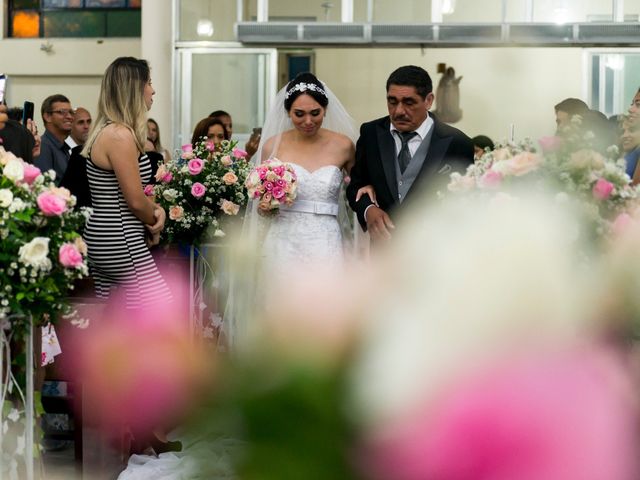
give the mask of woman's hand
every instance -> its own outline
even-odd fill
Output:
[[[163,208],[157,205],[156,205],[154,209],[154,217],[156,221],[153,225],[146,225],[146,227],[152,235],[159,235],[164,228],[165,223],[166,219],[166,214]]]
[[[356,203],[363,195],[367,194],[370,198],[372,202],[375,206],[379,206],[377,202],[375,191],[372,185],[367,185],[363,187],[362,187],[357,191],[356,198]]]
[[[156,233],[154,234],[150,234],[146,236],[145,240],[148,247],[152,247],[158,245],[160,242],[160,233]]]

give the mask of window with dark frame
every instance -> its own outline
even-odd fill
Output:
[[[14,38],[88,37],[140,37],[141,31],[141,0],[8,0],[8,36]]]

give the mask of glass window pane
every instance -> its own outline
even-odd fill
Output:
[[[259,79],[264,78],[266,54],[246,54],[230,53],[228,54],[194,54],[192,60],[191,85],[182,85],[191,90],[191,131],[195,127],[196,123],[213,111],[221,109],[231,113],[233,120],[233,135],[250,133],[252,128],[261,126],[266,105],[260,103],[265,101],[264,95],[260,95]],[[243,92],[241,96],[237,94]]]
[[[106,21],[104,12],[74,11],[50,11],[44,13],[44,37],[101,37],[106,35]]]
[[[292,2],[289,0],[269,0],[268,11],[270,21],[307,21],[330,22],[341,22],[341,0],[309,2],[300,1],[296,2]]]
[[[379,23],[414,23],[425,22],[429,23],[431,20],[431,1],[419,0],[404,0],[400,2],[397,0],[374,0],[373,15],[373,21]]]
[[[624,20],[628,22],[636,22],[640,21],[640,0],[624,0]]]
[[[107,37],[141,37],[141,10],[126,10],[124,11],[115,11],[107,13]]]
[[[93,8],[121,8],[126,6],[126,0],[86,0],[86,7]]]
[[[502,0],[485,0],[481,1],[473,0],[449,0],[443,2],[443,23],[500,23],[502,20]]]
[[[44,0],[43,5],[44,8],[82,8],[82,0]]]
[[[557,23],[578,22],[601,21],[612,21],[612,0],[536,0],[534,3],[534,11],[533,22],[553,22]]]
[[[40,33],[40,17],[39,13],[31,11],[16,11],[13,13],[12,26],[12,36],[15,37],[20,38],[39,37]]]
[[[12,9],[14,10],[31,9],[37,9],[41,6],[39,0],[14,0],[12,6],[13,4]]]
[[[199,40],[222,41],[235,41],[235,36],[233,28],[237,17],[237,4],[236,0],[219,0],[215,3],[210,0],[182,0],[180,3],[180,40],[187,41]],[[208,27],[213,27],[213,33]]]

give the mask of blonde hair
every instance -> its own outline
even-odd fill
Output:
[[[150,69],[146,60],[129,57],[119,57],[106,70],[102,80],[97,110],[97,117],[93,124],[88,138],[82,151],[82,155],[88,157],[91,148],[104,126],[110,123],[120,124],[131,130],[137,147],[140,152],[144,152],[144,144],[146,139],[147,123],[146,117],[147,109],[144,98],[144,89],[150,78]]]

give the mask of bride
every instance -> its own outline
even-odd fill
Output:
[[[236,348],[249,336],[248,330],[253,329],[257,298],[265,298],[265,288],[294,273],[310,275],[314,264],[340,268],[344,260],[344,243],[338,215],[344,213],[340,196],[344,180],[355,161],[355,142],[358,136],[353,120],[333,92],[311,73],[300,73],[278,93],[268,114],[262,132],[262,141],[254,158],[256,163],[275,158],[290,165],[297,177],[297,195],[291,207],[281,207],[277,215],[266,218],[258,215],[257,200],[248,206],[243,229],[242,240],[261,256],[261,275],[257,275],[254,268],[241,267],[232,270],[231,285],[225,309],[221,343]]]
[[[335,96],[312,73],[301,73],[286,86],[275,105],[276,110],[268,117],[263,133],[266,140],[258,157],[263,162],[272,157],[291,165],[297,177],[297,196],[292,206],[281,208],[279,214],[267,220],[267,233],[262,247],[269,264],[290,268],[312,262],[325,261],[340,263],[343,257],[343,244],[338,218],[340,192],[345,172],[349,172],[354,162],[354,144],[355,130],[353,122]],[[272,121],[279,131],[270,135]]]

